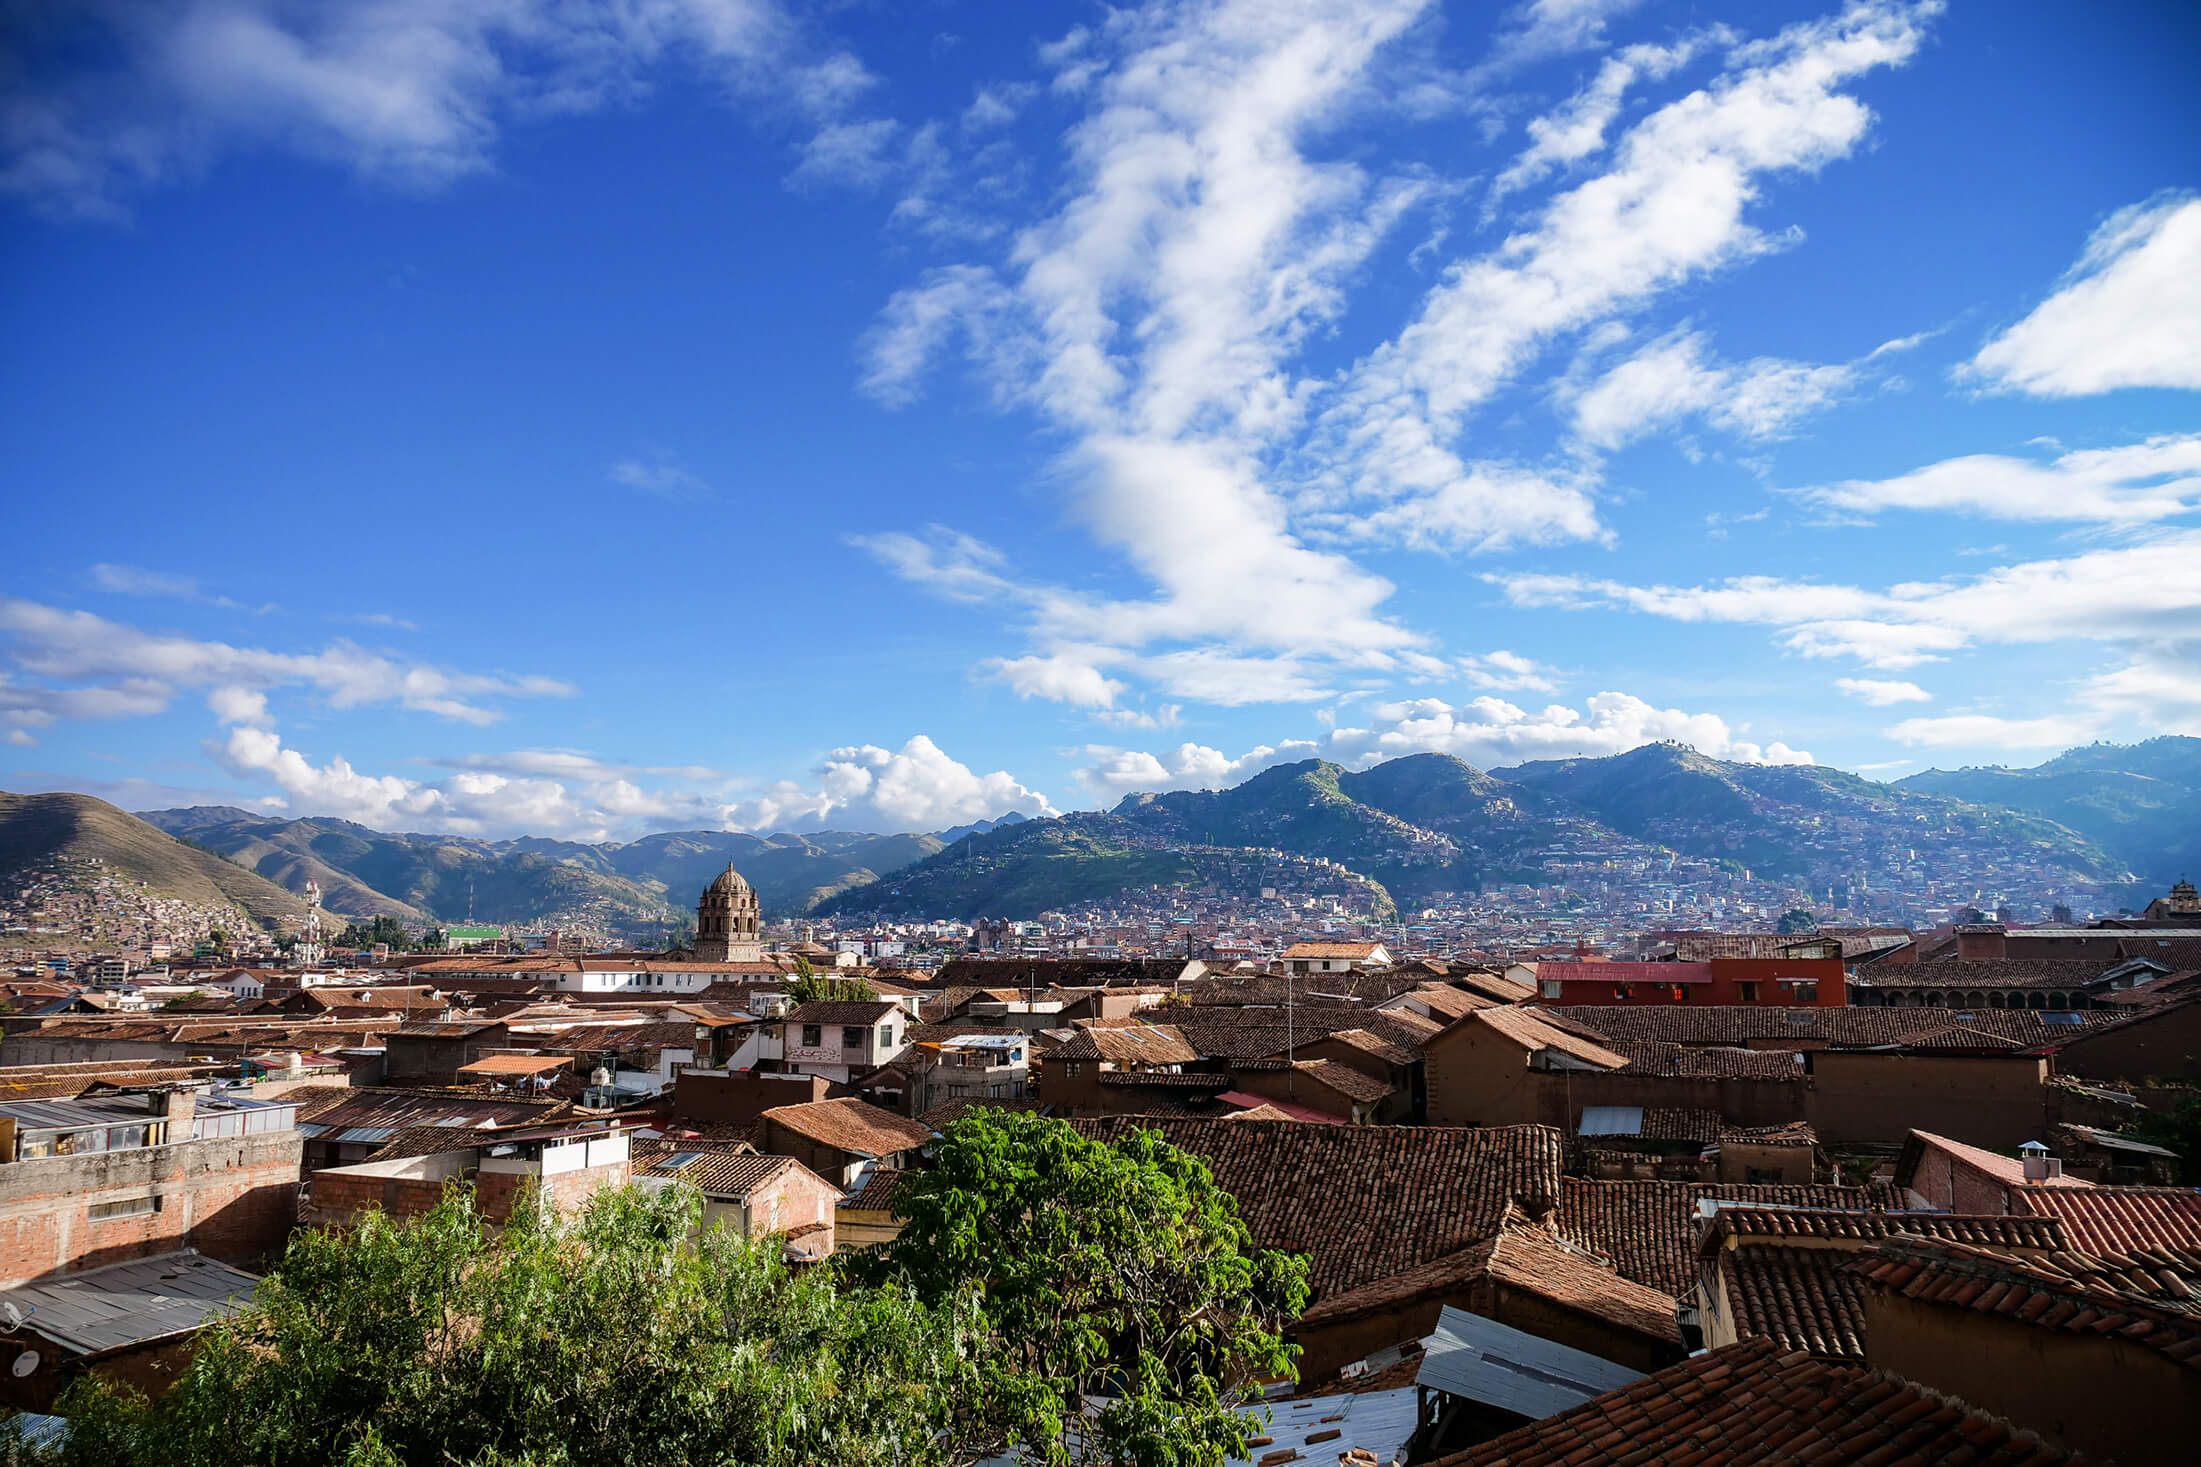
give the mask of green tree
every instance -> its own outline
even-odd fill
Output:
[[[401,921],[384,913],[373,918],[370,923],[363,925],[356,921],[350,923],[336,936],[335,945],[339,947],[366,948],[376,944],[385,944],[394,952],[407,950],[413,945],[408,931]]]
[[[878,993],[874,985],[862,977],[831,977],[803,971],[808,966],[799,960],[796,974],[785,983],[785,992],[797,1004],[821,1001],[867,1002],[877,999]]]
[[[1777,927],[1778,933],[1792,935],[1807,935],[1818,931],[1818,923],[1814,913],[1805,909],[1791,909],[1780,917]]]
[[[2152,1112],[2125,1125],[2122,1133],[2137,1139],[2178,1152],[2178,1181],[2185,1186],[2201,1186],[2201,1100],[2188,1100],[2168,1114]]]
[[[1103,1144],[1061,1121],[1028,1114],[980,1109],[951,1124],[930,1168],[906,1178],[894,1202],[905,1229],[889,1247],[855,1265],[883,1283],[907,1285],[936,1309],[971,1300],[983,1330],[982,1344],[966,1367],[949,1436],[951,1455],[965,1462],[1018,1445],[1052,1463],[1087,1461],[1155,1467],[1218,1467],[1230,1456],[1245,1456],[1256,1425],[1236,1409],[1259,1398],[1259,1381],[1291,1372],[1297,1351],[1280,1334],[1308,1299],[1306,1262],[1278,1251],[1256,1251],[1231,1197],[1215,1183],[1205,1163],[1146,1130]],[[1111,1402],[1066,1434],[1085,1394]]]
[[[853,1286],[831,1267],[790,1274],[774,1238],[756,1245],[718,1226],[697,1234],[701,1200],[691,1189],[602,1191],[573,1219],[519,1207],[509,1228],[492,1233],[464,1187],[452,1187],[439,1208],[406,1223],[371,1214],[355,1231],[300,1233],[245,1312],[204,1332],[184,1377],[154,1404],[88,1376],[60,1402],[81,1437],[65,1454],[13,1460],[151,1467],[672,1467],[686,1463],[921,1467],[942,1461],[940,1426],[959,1354],[956,1315],[925,1308],[905,1288]]]

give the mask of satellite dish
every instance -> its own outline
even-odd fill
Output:
[[[20,1306],[11,1300],[0,1300],[0,1326],[11,1332],[22,1327],[26,1317]]]
[[[25,1350],[16,1357],[11,1368],[14,1376],[18,1378],[28,1377],[37,1370],[41,1362],[40,1354],[35,1350]]]

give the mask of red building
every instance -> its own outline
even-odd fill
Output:
[[[1619,962],[1596,959],[1539,962],[1536,966],[1539,995],[1544,1002],[1562,1005],[1620,1003],[1837,1007],[1846,1005],[1844,966],[1840,957],[1821,958],[1715,958],[1700,962],[1659,961]]]

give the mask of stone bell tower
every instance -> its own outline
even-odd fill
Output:
[[[749,883],[730,864],[704,892],[698,904],[695,949],[697,960],[707,962],[748,962],[762,960],[761,914],[758,898]]]

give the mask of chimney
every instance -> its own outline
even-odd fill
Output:
[[[165,1140],[169,1145],[191,1140],[195,1117],[197,1090],[188,1084],[155,1092],[149,1096],[149,1108],[167,1122]]]
[[[2043,1143],[2032,1141],[2019,1146],[2025,1180],[2029,1182],[2044,1182],[2062,1178],[2062,1161],[2050,1155],[2049,1150]]]
[[[2003,925],[1998,923],[1963,924],[1957,927],[1958,957],[1965,960],[2000,960],[2007,956],[2006,931]]]

